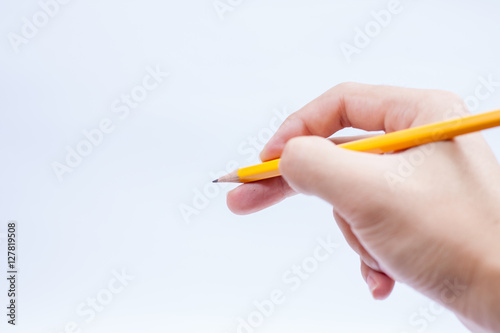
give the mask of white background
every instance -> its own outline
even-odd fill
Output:
[[[5,234],[7,221],[17,220],[19,237],[18,324],[14,329],[6,323],[5,239],[0,235],[1,272],[0,276],[1,332],[65,332],[66,325],[77,324],[76,332],[237,332],[238,318],[246,318],[255,311],[254,301],[266,300],[275,288],[285,292],[286,299],[254,332],[467,332],[450,312],[437,312],[432,302],[399,283],[388,301],[373,301],[359,271],[359,260],[344,241],[333,220],[330,207],[316,198],[298,196],[257,214],[243,217],[232,215],[225,206],[225,194],[230,187],[208,188],[213,172],[224,171],[230,160],[246,166],[257,161],[249,142],[254,137],[264,139],[278,112],[293,112],[334,85],[346,81],[452,90],[464,97],[473,96],[482,76],[500,81],[498,1],[459,1],[401,0],[402,11],[348,62],[340,48],[342,42],[353,44],[356,30],[374,20],[370,13],[386,9],[390,1],[233,1],[232,10],[219,16],[212,0],[181,1],[75,0],[62,6],[50,21],[15,51],[8,34],[21,34],[24,16],[29,20],[42,9],[36,0],[1,0],[0,9],[0,232]],[[53,162],[65,163],[68,145],[74,149],[84,138],[82,131],[95,129],[104,118],[109,118],[115,129],[60,182],[53,169]],[[295,291],[281,278],[292,266],[311,256],[320,239],[329,235],[341,246]],[[122,120],[113,110],[113,103],[141,84],[150,66],[171,74]],[[96,296],[103,298],[115,272],[124,271],[134,278],[93,317],[77,314],[77,309]],[[489,97],[479,102],[474,112],[488,111],[500,106],[500,92],[498,86]],[[499,129],[484,132],[496,156],[500,156]],[[181,209],[195,204],[196,214],[182,217]],[[210,190],[213,196],[205,202],[195,193]],[[431,311],[427,320],[415,315],[424,310]]]

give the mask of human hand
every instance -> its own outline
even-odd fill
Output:
[[[351,151],[337,147],[325,138],[345,127],[353,127],[371,131],[391,132],[435,122],[467,114],[467,108],[458,96],[450,93],[434,90],[422,90],[348,83],[336,86],[288,118],[265,147],[260,156],[263,161],[281,157],[280,166],[282,177],[242,185],[228,193],[227,202],[230,209],[237,214],[248,214],[272,205],[298,192],[317,196],[332,204],[335,219],[350,246],[360,255],[362,274],[375,299],[383,299],[390,294],[396,281],[407,284],[453,310],[471,328],[479,327],[492,329],[500,326],[500,282],[500,261],[497,254],[500,249],[500,167],[480,133],[465,135],[452,140],[433,143],[392,154],[376,155]]]

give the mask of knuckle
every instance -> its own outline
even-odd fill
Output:
[[[334,86],[333,90],[340,91],[346,91],[355,90],[357,87],[358,89],[360,85],[359,83],[351,82],[343,82],[339,84],[338,84],[335,86]]]
[[[432,89],[427,91],[425,97],[421,104],[423,112],[427,112],[431,118],[442,117],[437,119],[439,120],[451,118],[458,116],[464,116],[470,114],[470,112],[464,100],[460,96],[453,92],[445,90]]]
[[[436,90],[430,90],[429,92],[430,96],[429,97],[435,100],[437,100],[441,102],[456,103],[463,103],[463,99],[457,94],[451,91],[435,89]]]

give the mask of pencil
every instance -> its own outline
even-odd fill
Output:
[[[393,132],[377,136],[345,143],[338,145],[340,147],[355,151],[380,154],[398,151],[428,143],[452,139],[453,137],[494,127],[500,126],[500,110],[494,111],[426,125]],[[253,182],[274,177],[280,176],[279,165],[280,159],[275,159],[263,163],[238,169],[233,172],[213,181],[214,183],[223,182],[246,183]]]

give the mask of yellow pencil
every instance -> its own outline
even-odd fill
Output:
[[[433,142],[447,140],[457,136],[490,128],[500,126],[500,110],[490,112],[441,122],[398,131],[373,137],[345,143],[338,146],[349,150],[379,154],[401,150]],[[257,165],[241,168],[212,182],[224,182],[247,183],[274,177],[280,176],[279,165],[280,159],[275,159]]]

